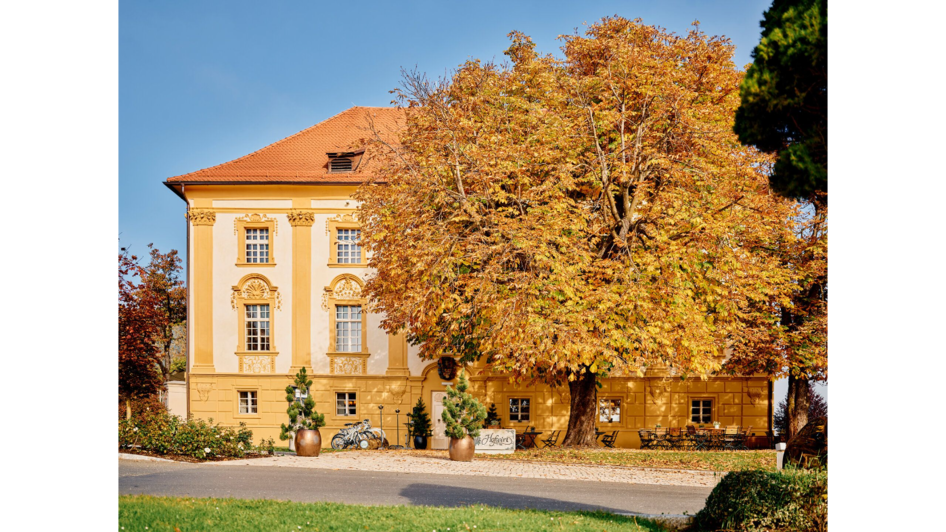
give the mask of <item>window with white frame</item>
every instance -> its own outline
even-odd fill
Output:
[[[362,352],[362,307],[359,305],[337,305],[335,325],[336,329],[336,351],[341,352]]]
[[[257,391],[239,391],[239,414],[257,414]]]
[[[621,399],[617,398],[601,398],[599,401],[599,422],[604,423],[619,423],[621,415]]]
[[[691,401],[691,422],[696,423],[712,423],[712,399],[695,399]]]
[[[246,317],[245,321],[246,331],[245,345],[247,351],[270,351],[270,307],[267,303],[261,305],[246,305]]]
[[[246,263],[269,263],[269,228],[248,228],[245,235],[246,255]]]
[[[509,420],[512,422],[526,422],[530,421],[530,398],[509,398]]]
[[[355,416],[356,414],[357,401],[355,392],[336,392],[336,415],[341,416]]]
[[[362,262],[361,257],[360,234],[362,232],[358,229],[338,229],[337,234],[337,263],[342,264],[359,264]]]

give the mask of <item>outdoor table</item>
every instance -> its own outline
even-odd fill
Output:
[[[532,432],[522,432],[522,449],[533,448],[535,447],[535,440],[538,435],[543,433],[540,431],[536,431]]]

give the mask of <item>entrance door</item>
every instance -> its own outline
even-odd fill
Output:
[[[448,449],[449,441],[444,434],[446,427],[442,419],[442,415],[444,408],[442,401],[447,396],[446,392],[438,391],[432,392],[431,400],[432,426],[433,434],[431,440],[431,449]]]

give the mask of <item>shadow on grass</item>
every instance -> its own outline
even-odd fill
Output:
[[[663,527],[653,523],[636,519],[633,512],[596,505],[542,497],[434,484],[414,483],[401,489],[400,495],[410,500],[413,506],[436,506],[459,507],[482,505],[517,510],[581,512],[588,518],[602,521],[602,523],[635,523],[647,530],[664,531]]]

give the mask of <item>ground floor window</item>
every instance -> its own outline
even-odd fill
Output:
[[[691,422],[704,424],[712,422],[712,399],[694,399],[691,403]]]
[[[239,414],[257,414],[257,392],[253,391],[239,391]]]
[[[526,422],[530,421],[530,398],[509,398],[509,418],[511,422]]]
[[[599,422],[604,423],[619,423],[621,415],[621,399],[617,398],[601,398],[599,401]]]
[[[355,416],[357,403],[356,400],[356,392],[336,392],[336,406],[337,408],[336,415],[341,416]]]

